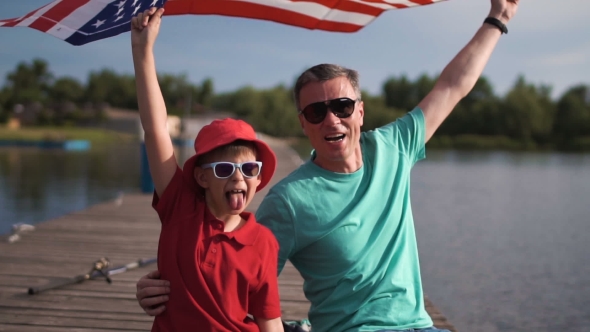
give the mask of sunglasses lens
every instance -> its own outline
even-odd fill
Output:
[[[346,118],[350,116],[351,116],[354,111],[355,101],[351,99],[347,98],[342,98],[340,99],[336,99],[331,101],[330,103],[330,107],[333,112],[337,117],[342,118]]]
[[[234,165],[230,163],[220,163],[215,166],[214,172],[215,170],[215,175],[220,178],[226,178],[232,175],[234,171]]]
[[[302,112],[304,116],[307,121],[313,124],[317,124],[323,121],[327,113],[327,105],[322,102],[319,102],[308,105]]]
[[[249,177],[253,177],[258,176],[260,172],[260,168],[258,164],[259,163],[251,162],[247,162],[243,164],[242,163],[241,169],[244,176]]]

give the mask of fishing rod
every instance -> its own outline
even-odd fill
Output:
[[[87,280],[92,280],[101,277],[105,277],[107,283],[111,284],[112,282],[110,276],[128,271],[129,270],[145,266],[157,262],[157,258],[140,259],[137,261],[131,262],[127,264],[110,268],[111,264],[107,257],[103,257],[93,263],[93,267],[88,273],[75,276],[67,279],[49,283],[41,286],[28,288],[28,294],[32,295],[40,293],[47,290],[54,289],[74,284],[81,283]]]

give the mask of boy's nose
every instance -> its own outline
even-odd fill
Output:
[[[234,181],[242,181],[244,178],[242,173],[240,169],[238,168],[236,168],[235,172],[232,174],[231,179]]]

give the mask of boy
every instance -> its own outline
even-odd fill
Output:
[[[171,140],[166,127],[166,108],[157,80],[153,51],[153,46],[159,30],[163,9],[151,8],[133,18],[131,24],[132,49],[136,78],[138,102],[150,169],[155,188],[153,203],[162,223],[158,252],[158,269],[174,290],[170,295],[165,313],[155,318],[152,331],[283,331],[276,274],[277,266],[278,243],[270,231],[256,223],[253,214],[244,211],[256,192],[268,184],[276,168],[276,157],[267,144],[257,139],[253,128],[241,120],[226,119],[214,121],[201,130],[195,139],[195,154],[185,164],[182,170],[177,165]]]

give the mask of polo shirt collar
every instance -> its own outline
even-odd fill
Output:
[[[245,224],[241,228],[236,231],[231,232],[226,234],[231,238],[232,236],[239,243],[243,245],[248,246],[253,245],[257,238],[259,233],[259,229],[256,224],[255,218],[253,213],[248,212],[244,212],[240,214],[242,218],[246,220]]]
[[[208,207],[206,209],[205,221],[206,219],[215,229],[215,225],[220,225],[221,227],[220,233],[224,234],[226,236],[230,239],[234,239],[239,243],[246,246],[249,246],[254,244],[258,236],[259,232],[255,219],[254,214],[249,212],[244,211],[239,215],[245,220],[245,224],[238,230],[227,233],[223,232],[223,227],[224,223],[215,217],[210,211]]]

